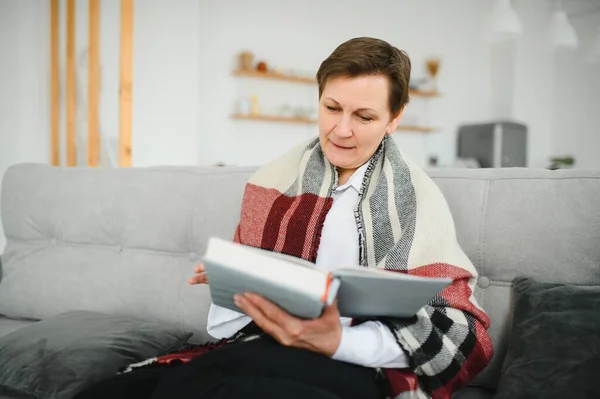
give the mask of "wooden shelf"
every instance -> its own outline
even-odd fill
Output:
[[[433,127],[422,126],[408,125],[399,125],[396,130],[409,131],[423,133],[429,133],[433,132],[437,129]]]
[[[239,114],[235,114],[231,117],[234,119],[264,121],[273,122],[300,123],[309,124],[318,122],[314,119],[305,117],[292,117],[273,115],[251,115]]]
[[[262,78],[266,79],[279,80],[300,83],[316,84],[317,82],[314,77],[307,76],[293,75],[274,72],[262,72],[255,70],[237,70],[233,72],[233,76],[243,77]],[[436,97],[440,95],[438,92],[430,90],[409,89],[409,94],[422,97]]]
[[[439,97],[440,93],[435,91],[429,90],[428,90],[409,89],[409,94],[411,95],[423,97]]]
[[[316,79],[312,77],[306,76],[292,75],[273,72],[262,72],[254,70],[237,70],[233,72],[233,76],[250,77],[261,78],[294,82],[299,83],[309,83],[313,84],[316,83]]]

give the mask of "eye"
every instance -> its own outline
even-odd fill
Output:
[[[329,111],[334,112],[339,111],[339,108],[332,106],[326,106],[326,107]]]
[[[359,119],[364,122],[369,122],[373,120],[371,117],[363,115],[358,115]]]

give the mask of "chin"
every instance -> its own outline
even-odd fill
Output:
[[[322,149],[330,163],[339,168],[346,169],[351,169],[356,162],[355,151],[346,151],[338,149],[334,144],[327,140],[324,145],[322,144]]]
[[[352,162],[352,160],[345,158],[347,157],[342,157],[336,154],[331,153],[333,152],[326,151],[325,154],[330,163],[334,165],[336,167],[344,169],[348,169],[351,168]]]

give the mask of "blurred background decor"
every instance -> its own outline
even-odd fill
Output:
[[[163,0],[22,0],[0,2],[0,27],[2,87],[0,94],[0,172],[16,162],[35,161],[71,166],[92,165],[104,167],[165,165],[264,164],[293,145],[316,135],[318,91],[314,75],[323,59],[340,43],[355,36],[377,36],[408,52],[412,62],[411,99],[394,139],[419,165],[428,166],[433,154],[438,167],[458,164],[461,126],[502,122],[517,123],[527,126],[526,167],[546,168],[554,154],[572,154],[580,168],[600,165],[595,148],[600,148],[600,73],[600,5],[597,0],[463,0],[445,1],[373,0],[367,14],[359,3],[347,2],[343,7],[314,0],[286,4],[285,8],[274,0],[238,1],[177,0],[174,4]]]

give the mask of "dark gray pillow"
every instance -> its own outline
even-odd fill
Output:
[[[545,398],[600,398],[600,287],[568,285],[564,284],[539,282],[528,278],[518,278],[513,281],[514,301],[514,315],[512,331],[509,340],[508,352],[502,368],[502,373],[495,399]]]
[[[85,311],[74,311],[64,313],[28,326],[0,338],[0,396],[5,395],[12,398],[68,399],[87,386],[116,374],[120,367],[174,350],[185,344],[192,334],[167,326],[126,317],[119,317]]]

